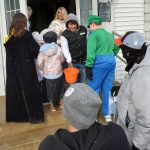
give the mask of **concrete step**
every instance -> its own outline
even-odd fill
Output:
[[[51,112],[47,109],[49,108],[45,108],[45,122],[40,124],[22,123],[5,123],[0,125],[0,150],[36,150],[39,144],[43,138],[49,134],[53,134],[58,128],[67,128],[68,125],[64,118],[61,110],[59,110],[55,112]]]
[[[0,125],[0,150],[37,150],[40,142],[41,142],[43,138],[44,138],[49,134],[54,134],[57,129],[60,128],[67,128],[68,124],[65,120],[63,116],[62,110],[59,110],[55,112],[50,112],[49,107],[47,106],[44,107],[45,115],[45,122],[41,124],[22,123],[5,123]],[[99,121],[103,123],[105,123],[102,116],[99,116]]]
[[[4,123],[0,125],[0,137],[7,136],[5,135],[15,134],[23,132],[32,130],[40,128],[49,127],[61,124],[65,122],[65,119],[64,118],[61,110],[59,110],[55,112],[50,112],[49,107],[48,109],[48,105],[44,107],[45,115],[45,119],[44,123],[39,124],[23,123],[16,123],[12,122],[8,123]]]
[[[66,123],[62,123],[64,124],[61,124],[49,127],[40,128],[28,131],[27,131],[20,133],[8,135],[4,136],[0,138],[0,150],[29,150],[27,149],[32,150],[36,150],[38,146],[42,139],[48,135],[49,134],[53,134],[57,129],[61,127],[62,128],[67,128],[67,124]]]

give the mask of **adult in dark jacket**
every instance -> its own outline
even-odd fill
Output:
[[[72,66],[73,63],[73,67],[78,68],[79,68],[80,72],[79,73],[78,82],[86,83],[85,67],[86,51],[86,42],[87,30],[84,26],[80,25],[79,26],[79,21],[75,15],[71,13],[69,13],[65,21],[66,23],[66,30],[63,31],[61,38],[61,45],[63,53],[69,66]]]
[[[13,18],[12,22],[9,29],[9,38],[4,45],[6,49],[6,77],[7,75],[6,82],[6,121],[9,122],[11,121],[16,122],[23,122],[40,123],[44,121],[44,115],[41,98],[40,90],[37,76],[35,67],[34,58],[36,58],[38,54],[39,46],[33,38],[31,33],[25,29],[27,25],[27,19],[24,14],[20,13],[16,13]]]
[[[50,135],[45,138],[42,142],[39,147],[39,150],[94,150],[129,150],[129,145],[125,133],[121,127],[116,124],[111,122],[107,125],[103,125],[97,122],[97,117],[101,102],[101,101],[97,93],[91,89],[88,85],[81,83],[77,83],[73,85],[72,85],[67,89],[63,98],[64,105],[63,108],[63,112],[65,117],[69,123],[69,125],[68,130],[64,129],[58,129],[55,134],[56,135]]]

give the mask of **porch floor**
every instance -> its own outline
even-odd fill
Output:
[[[52,134],[59,128],[67,128],[68,124],[64,118],[61,109],[55,112],[50,112],[48,104],[47,106],[44,106],[45,116],[45,122],[40,124],[22,123],[6,123],[0,124],[0,150],[37,150],[38,148],[38,146],[42,139],[48,135],[48,134]],[[105,123],[103,117],[101,116],[99,116],[99,120],[103,123]]]

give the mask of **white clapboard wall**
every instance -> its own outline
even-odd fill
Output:
[[[150,44],[150,0],[145,0],[145,6],[144,17],[145,31],[145,35],[146,39]]]
[[[144,34],[144,0],[125,0],[127,1],[121,0],[114,0],[114,27],[116,32],[122,35],[126,32],[129,31],[138,31]],[[126,73],[124,70],[126,65],[117,58],[116,57],[117,63],[115,75],[115,80],[120,81],[123,79]],[[119,53],[120,57],[121,55],[121,50]]]

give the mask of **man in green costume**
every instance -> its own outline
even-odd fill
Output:
[[[106,121],[108,122],[111,121],[111,118],[109,110],[109,94],[112,87],[113,82],[114,78],[116,62],[115,61],[115,56],[118,52],[119,51],[119,47],[118,46],[114,44],[114,39],[113,35],[101,27],[102,20],[104,20],[99,16],[92,15],[88,16],[88,25],[90,28],[91,32],[88,38],[87,47],[86,69],[87,84],[92,88],[93,88],[99,95],[101,90],[102,92],[102,111]]]

